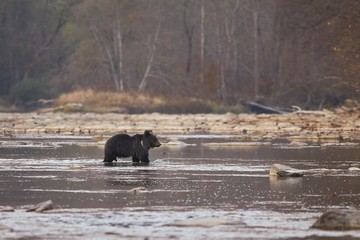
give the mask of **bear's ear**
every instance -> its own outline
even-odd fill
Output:
[[[145,136],[149,136],[152,132],[151,130],[145,130],[144,134]]]

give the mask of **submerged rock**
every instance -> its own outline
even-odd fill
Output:
[[[299,177],[292,177],[284,178],[280,178],[277,176],[270,176],[269,181],[271,190],[276,191],[281,191],[290,192],[294,189],[298,188],[302,184],[303,180],[303,178]]]
[[[341,169],[331,169],[325,168],[321,168],[319,169],[312,169],[308,170],[308,173],[320,175],[324,174],[327,175],[340,173],[345,171]]]
[[[26,211],[29,212],[33,211],[38,212],[42,212],[53,209],[53,202],[51,200],[47,200],[47,201],[42,202],[33,207],[30,208]]]
[[[342,211],[338,210],[340,211],[329,211],[320,216],[320,218],[316,221],[312,227],[313,228],[321,229],[324,230],[336,230],[340,231],[349,230],[360,230],[360,211]]]
[[[147,189],[144,187],[137,187],[132,189],[129,191],[135,195],[142,193],[147,192]]]
[[[269,174],[270,176],[287,177],[301,177],[304,175],[304,171],[302,170],[296,169],[285,165],[279,164],[273,164],[270,169]]]
[[[84,165],[76,164],[74,164],[68,167],[70,168],[68,169],[73,170],[80,170],[86,168]]]
[[[167,226],[184,227],[212,227],[220,225],[232,225],[241,222],[236,222],[228,220],[222,218],[212,217],[203,217],[205,218],[188,219],[184,220],[176,221],[167,225]]]

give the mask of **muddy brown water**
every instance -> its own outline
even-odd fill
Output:
[[[358,166],[360,162],[360,146],[356,144],[351,145],[310,143],[305,146],[293,146],[287,141],[239,143],[235,136],[207,135],[164,135],[160,138],[165,142],[173,141],[150,151],[151,164],[146,166],[134,166],[129,159],[120,160],[111,166],[106,166],[102,163],[103,153],[103,146],[95,143],[89,138],[75,137],[37,137],[21,136],[17,138],[3,139],[0,149],[0,206],[10,205],[15,208],[15,212],[0,212],[0,232],[4,239],[30,238],[43,239],[142,239],[146,238],[155,239],[286,239],[326,239],[331,238],[348,239],[360,237],[360,231],[336,232],[315,230],[309,228],[323,212],[330,209],[360,209],[360,173],[352,173],[346,170],[351,166]],[[300,169],[309,170],[304,177],[279,179],[268,177],[269,167],[275,163],[279,163]],[[53,201],[56,209],[49,213],[33,213],[25,212],[26,207],[49,199]],[[224,223],[207,226],[210,220],[220,220]],[[192,223],[194,219],[204,220],[201,226]],[[185,221],[186,227],[177,225],[177,221]],[[139,192],[132,190],[140,187],[144,189]]]

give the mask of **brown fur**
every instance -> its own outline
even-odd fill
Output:
[[[137,134],[133,136],[130,136],[126,134],[119,134],[115,135],[108,139],[105,145],[104,154],[104,162],[109,163],[113,161],[117,161],[117,158],[121,158],[132,157],[133,162],[149,163],[148,152],[150,148],[159,147],[161,144],[156,136],[152,132],[151,130],[147,130],[142,134]]]

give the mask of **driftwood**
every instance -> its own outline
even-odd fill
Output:
[[[249,101],[247,101],[243,103],[243,104],[248,107],[251,112],[258,114],[281,114],[291,112],[293,111],[289,109],[283,109],[276,107],[272,107],[266,106],[255,102]]]

